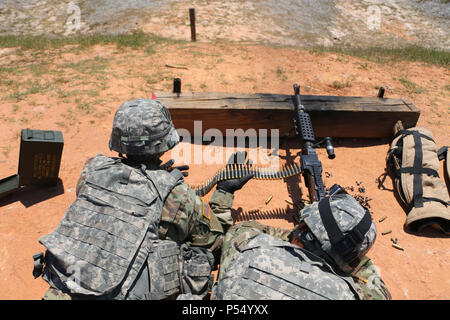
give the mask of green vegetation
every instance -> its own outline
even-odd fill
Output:
[[[144,76],[144,78],[149,85],[152,85],[163,81],[167,81],[172,80],[174,76],[170,73],[167,73],[161,70],[159,70],[155,73],[154,73],[149,76]]]
[[[67,125],[62,121],[58,121],[60,122],[55,122],[56,125],[62,128],[67,128]]]
[[[95,110],[95,109],[90,103],[86,102],[81,102],[83,103],[78,103],[77,107],[78,109],[79,110],[87,114],[92,114]]]
[[[368,70],[370,67],[368,63],[366,62],[362,63],[360,63],[359,66],[360,69]]]
[[[84,74],[88,74],[93,75],[99,73],[104,73],[107,66],[106,63],[109,62],[109,59],[98,57],[96,57],[92,59],[86,59],[76,63],[69,63],[64,66],[64,67],[73,69],[74,70]]]
[[[29,49],[40,50],[55,48],[59,48],[70,45],[74,45],[79,49],[83,49],[91,47],[95,45],[105,45],[114,44],[119,48],[131,48],[136,49],[140,48],[150,55],[157,52],[157,47],[161,45],[172,44],[178,44],[178,48],[181,49],[186,47],[195,48],[189,41],[175,40],[141,32],[135,32],[127,34],[105,35],[99,34],[71,36],[67,37],[45,35],[41,36],[28,36],[6,35],[0,36],[0,48],[18,47],[25,50]],[[382,63],[390,61],[415,61],[428,63],[449,68],[450,62],[450,52],[432,48],[428,48],[414,45],[401,48],[375,47],[369,48],[355,48],[339,46],[329,47],[322,46],[310,48],[309,51],[319,54],[331,52],[358,57],[371,61]],[[218,55],[204,52],[192,51],[193,56],[213,56]],[[340,56],[338,60],[344,59]]]
[[[342,89],[347,87],[351,87],[352,86],[350,82],[348,81],[342,82],[338,81],[334,81],[330,86],[335,89]]]
[[[38,80],[30,81],[32,80],[28,80],[21,83],[18,82],[14,83],[14,88],[17,90],[10,94],[2,97],[2,100],[18,102],[24,100],[27,96],[31,94],[44,93],[52,90],[51,83],[48,82],[42,83]],[[25,89],[23,90],[19,90],[19,87]]]
[[[407,79],[401,78],[398,79],[394,78],[394,80],[397,80],[401,82],[403,86],[407,89],[409,93],[413,93],[420,94],[426,92],[426,89],[422,87],[419,86],[413,82]]]
[[[19,47],[26,50],[27,49],[42,50],[53,48],[58,48],[69,45],[77,45],[81,48],[87,48],[100,44],[104,45],[111,44],[115,44],[119,48],[131,48],[135,49],[140,48],[145,48],[151,55],[155,50],[155,45],[159,45],[169,43],[181,43],[182,41],[168,39],[151,34],[147,34],[142,32],[136,32],[128,34],[108,35],[97,34],[66,37],[44,35],[40,36],[26,36],[6,35],[0,36],[0,47],[6,48],[13,47]]]
[[[383,63],[391,61],[412,61],[423,62],[447,68],[450,68],[450,52],[437,49],[429,48],[418,46],[411,46],[400,48],[386,48],[382,47],[364,48],[336,47],[317,47],[311,48],[308,50],[314,53],[320,53],[331,52],[344,54],[361,58],[379,63]]]
[[[277,66],[277,69],[275,71],[277,75],[282,81],[286,81],[287,79],[286,72],[281,66]]]
[[[11,74],[16,75],[20,74],[20,71],[18,67],[4,67],[0,66],[0,75],[7,74]]]

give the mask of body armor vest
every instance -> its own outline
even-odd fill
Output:
[[[47,249],[45,260],[44,279],[56,288],[74,295],[88,295],[93,297],[122,299],[133,298],[160,298],[179,291],[178,267],[179,247],[174,241],[158,240],[158,228],[164,201],[174,186],[182,182],[182,174],[177,170],[170,172],[162,170],[147,170],[143,167],[139,169],[123,164],[121,159],[97,155],[90,164],[85,181],[76,200],[67,210],[61,222],[53,232],[38,239]],[[158,273],[152,286],[146,290],[140,287],[138,279],[146,279],[150,270]]]
[[[323,299],[340,300],[351,300],[359,297],[355,289],[351,278],[337,275],[329,265],[322,259],[290,243],[262,233],[249,242],[240,255],[230,266],[222,280],[217,283],[213,289],[213,299],[224,300],[244,299],[249,300],[262,300],[266,299],[273,300],[319,300]]]

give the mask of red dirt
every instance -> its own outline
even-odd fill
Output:
[[[32,255],[45,249],[38,243],[39,237],[52,231],[60,221],[66,209],[75,200],[75,185],[84,162],[94,154],[116,155],[108,150],[108,141],[114,112],[122,102],[139,97],[150,98],[153,91],[170,91],[173,76],[182,77],[185,91],[234,92],[250,93],[258,92],[291,94],[294,81],[302,86],[305,94],[364,96],[376,96],[376,86],[387,87],[386,97],[406,97],[422,111],[418,124],[432,130],[438,147],[450,144],[448,108],[450,100],[448,92],[449,69],[409,62],[379,64],[337,54],[314,54],[303,50],[241,45],[196,43],[191,45],[165,45],[150,56],[138,50],[117,50],[114,46],[96,47],[79,52],[49,52],[37,59],[51,60],[50,68],[38,77],[28,70],[20,75],[9,74],[8,78],[16,81],[30,79],[52,82],[52,87],[67,92],[76,89],[81,91],[69,97],[63,97],[54,89],[30,94],[20,101],[2,100],[0,112],[0,133],[2,137],[0,159],[0,178],[17,173],[20,129],[62,130],[65,142],[60,173],[64,191],[36,189],[17,192],[0,201],[0,299],[40,299],[48,286],[42,279],[34,280],[32,274]],[[406,215],[391,191],[378,189],[376,180],[384,171],[388,143],[379,144],[355,139],[345,146],[336,146],[336,159],[328,160],[324,150],[318,150],[325,171],[333,174],[325,180],[327,186],[337,183],[357,188],[356,181],[360,181],[366,190],[365,195],[372,199],[370,203],[378,230],[378,238],[369,255],[378,267],[394,299],[450,299],[450,262],[450,238],[434,231],[419,235],[406,232],[404,226]],[[234,216],[238,217],[239,212],[255,209],[270,210],[289,206],[284,200],[289,199],[288,186],[292,190],[294,203],[299,197],[297,179],[292,177],[286,184],[282,181],[251,181],[236,195],[233,207]],[[83,73],[77,69],[66,67],[69,62],[78,62],[96,57],[105,58],[105,73]],[[220,165],[207,166],[191,164],[187,183],[200,183],[213,175]],[[22,57],[14,52],[0,53],[0,67],[22,66],[35,61],[28,51]],[[266,224],[288,228],[292,227],[292,222],[275,214],[259,215],[259,220]],[[414,93],[399,82],[402,77],[427,90],[422,93]],[[190,69],[170,69],[163,67],[166,63],[187,65]],[[399,251],[391,246],[391,237],[396,237],[405,251]],[[333,81],[347,82],[352,85],[341,89],[332,88]],[[89,113],[76,106],[87,102],[96,109]],[[2,83],[3,96],[10,94],[14,91]],[[386,189],[392,189],[392,182],[388,177],[385,182]],[[265,206],[265,201],[271,193],[274,198]],[[390,229],[392,233],[384,236],[380,233]],[[386,214],[387,219],[382,222],[377,221]],[[279,155],[284,156],[285,150],[281,147]],[[67,81],[55,82],[59,76]],[[165,154],[163,159],[168,160],[171,154]],[[154,76],[158,70],[163,77]],[[88,90],[97,90],[90,96]],[[301,189],[305,195],[305,187],[300,184]],[[152,75],[154,80],[146,81]]]

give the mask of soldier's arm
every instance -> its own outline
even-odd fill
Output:
[[[209,202],[211,210],[217,218],[221,225],[225,234],[227,231],[234,223],[231,212],[231,208],[234,200],[234,194],[220,190],[215,190]]]
[[[386,285],[382,279],[379,270],[368,257],[364,257],[359,265],[352,274],[357,289],[361,296],[365,300],[391,300],[392,298],[390,293]]]
[[[226,228],[228,217],[232,221],[230,212],[232,201],[229,197],[212,197],[217,200],[211,205],[204,199],[197,196],[194,190],[190,188],[187,184],[183,183],[175,187],[169,195],[164,203],[159,231],[159,235],[161,239],[170,239],[179,242],[187,242],[195,246],[207,247],[213,250],[220,247],[220,240],[224,233],[223,222]]]

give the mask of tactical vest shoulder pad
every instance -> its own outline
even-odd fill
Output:
[[[222,279],[216,283],[213,289],[213,299],[222,300],[246,299],[257,300],[267,299],[272,300],[288,299],[293,300],[316,300],[321,299],[342,300],[355,299],[359,297],[353,285],[352,278],[342,277],[334,273],[331,268],[321,259],[314,260],[308,255],[301,248],[288,243],[265,234],[261,234],[251,241],[249,243],[241,254],[231,265]]]
[[[260,234],[249,242],[242,250],[243,251],[255,249],[261,247],[291,247],[294,249],[298,249],[299,247],[295,245],[288,242],[282,240],[276,237],[267,235],[268,234]]]

